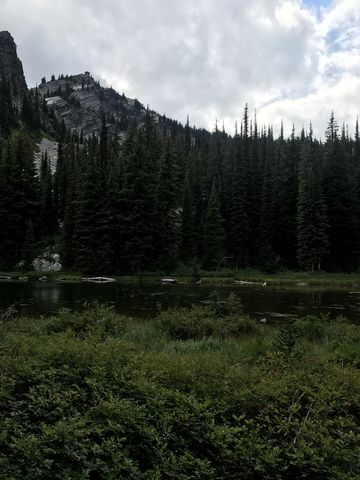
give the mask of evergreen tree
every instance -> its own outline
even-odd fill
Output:
[[[355,136],[353,144],[353,177],[355,182],[354,191],[354,195],[355,199],[354,204],[357,226],[357,232],[359,237],[360,227],[360,144],[359,123],[357,118],[355,129]],[[355,247],[357,259],[356,264],[360,266],[360,241],[358,237]]]
[[[0,81],[0,137],[4,137],[8,138],[12,129],[16,128],[17,122],[16,113],[13,105],[11,91],[11,87],[8,81],[3,77]]]
[[[118,228],[121,245],[116,249],[119,253],[119,269],[137,273],[153,266],[154,252],[154,232],[156,224],[155,217],[155,191],[156,185],[153,174],[153,162],[155,162],[143,148],[148,144],[143,132],[130,132],[124,150],[125,179],[123,188],[120,193],[119,204]]]
[[[46,152],[42,157],[41,163],[40,176],[40,220],[41,230],[43,234],[52,234],[56,232],[58,227],[57,222],[56,210],[55,209],[53,197],[52,179],[52,175],[50,167],[50,163]]]
[[[310,131],[309,137],[302,147],[299,175],[299,190],[297,216],[297,225],[298,250],[297,252],[299,264],[303,269],[312,271],[321,269],[321,265],[324,258],[328,251],[327,223],[326,206],[322,190],[318,166],[316,165],[317,159],[317,155],[316,146],[312,138],[312,132]]]
[[[326,135],[326,142],[324,148],[325,158],[323,170],[323,185],[328,214],[329,257],[326,265],[333,270],[343,270],[350,271],[354,269],[357,261],[357,254],[358,234],[357,223],[355,213],[355,186],[346,157],[346,153],[342,147],[338,134],[338,127],[332,112]]]
[[[38,218],[39,203],[38,194],[38,185],[35,173],[33,158],[33,145],[28,136],[23,133],[18,133],[13,135],[8,143],[5,152],[3,149],[0,171],[0,218],[1,223],[4,227],[0,229],[0,266],[4,269],[11,269],[20,261],[29,221],[35,222]]]
[[[76,193],[73,205],[76,213],[71,243],[72,247],[71,249],[74,260],[74,269],[84,273],[96,273],[97,261],[96,257],[97,253],[96,248],[97,244],[96,239],[96,232],[94,228],[94,220],[97,208],[97,200],[93,193],[97,191],[96,186],[97,177],[96,162],[95,156],[91,143],[84,148],[80,162],[80,173],[78,180]]]
[[[33,225],[31,219],[28,222],[27,229],[24,242],[22,249],[22,256],[21,254],[23,265],[23,269],[26,271],[32,270],[32,262],[34,259],[34,244],[35,242]]]
[[[157,205],[158,219],[156,233],[156,245],[158,261],[161,268],[171,271],[175,267],[178,247],[178,234],[180,219],[177,202],[176,167],[176,155],[174,143],[169,134],[165,140],[165,142],[160,160],[160,170],[157,197]]]
[[[231,190],[232,205],[230,215],[231,215],[229,237],[230,237],[231,253],[234,258],[234,262],[237,267],[245,267],[249,265],[249,249],[250,231],[248,219],[247,202],[246,167],[247,159],[243,156],[244,150],[242,146],[243,139],[236,135],[234,139],[233,162],[233,172]]]
[[[300,159],[300,147],[299,143],[295,138],[295,132],[293,131],[289,141],[285,142],[282,133],[276,144],[274,185],[273,194],[274,213],[273,242],[274,253],[281,258],[284,265],[296,267],[297,223],[296,225],[297,207],[298,181],[298,171]]]
[[[276,194],[274,184],[275,165],[274,152],[274,142],[271,129],[269,129],[265,142],[265,154],[263,180],[261,198],[261,205],[259,222],[258,237],[257,241],[258,245],[258,263],[260,267],[267,271],[271,272],[277,268],[278,258],[274,249],[274,228],[276,228],[277,213],[275,208],[276,204],[275,199]]]
[[[194,216],[192,198],[188,179],[187,175],[185,179],[184,196],[182,210],[181,236],[180,253],[180,257],[184,262],[188,262],[192,259],[196,257],[197,253],[196,234],[196,228],[194,220]]]
[[[204,268],[210,270],[218,267],[222,261],[224,256],[224,231],[222,225],[222,219],[220,213],[220,206],[215,180],[214,180],[211,194],[208,206],[204,220],[204,224],[203,228],[204,234],[203,241],[204,251],[203,264]]]

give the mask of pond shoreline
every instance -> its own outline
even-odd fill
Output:
[[[198,278],[201,284],[208,285],[237,285],[239,281],[244,282],[242,286],[260,286],[299,287],[303,288],[310,287],[360,287],[360,274],[356,273],[343,274],[323,273],[291,272],[286,272],[274,274],[268,274],[256,271],[234,271],[228,270],[223,272],[200,272]],[[39,281],[44,281],[55,283],[84,283],[83,275],[79,273],[63,272],[46,272],[41,273],[37,272],[0,272],[0,282]],[[161,283],[161,279],[165,276],[175,279],[177,284],[195,284],[194,279],[190,274],[184,274],[175,272],[172,274],[162,274],[157,272],[151,273],[148,272],[141,275],[115,275],[112,277],[117,283],[138,285],[136,284],[156,285]]]
[[[226,283],[209,283],[193,284],[189,278],[186,282],[184,277],[174,284],[161,284],[160,277],[150,277],[140,280],[133,277],[132,281],[124,277],[117,281],[109,283],[95,283],[70,280],[60,281],[55,277],[45,281],[27,281],[13,280],[0,282],[0,309],[16,305],[23,311],[39,314],[47,314],[63,308],[77,309],[86,303],[93,302],[114,305],[117,311],[131,316],[152,317],[159,311],[175,307],[187,307],[193,304],[208,304],[210,296],[216,291],[222,299],[234,292],[240,299],[246,313],[259,319],[271,317],[277,318],[318,314],[344,315],[356,323],[360,323],[360,287],[353,285],[340,285],[335,284],[298,286],[277,283],[273,284],[235,284],[234,279],[227,279]]]

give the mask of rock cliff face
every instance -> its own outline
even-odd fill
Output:
[[[51,135],[55,137],[62,131],[62,123],[69,131],[76,131],[86,137],[93,134],[99,135],[102,123],[102,115],[105,115],[108,133],[122,138],[125,132],[129,126],[139,127],[143,123],[146,113],[145,107],[136,99],[130,99],[123,94],[121,95],[111,88],[104,88],[88,72],[76,75],[62,75],[56,80],[54,76],[50,81],[43,80],[37,88],[30,89],[32,94],[27,98],[38,99],[40,106],[43,101],[49,107],[40,111],[43,128]],[[11,97],[14,104],[20,111],[24,96],[29,93],[25,79],[22,64],[18,57],[15,43],[13,38],[9,32],[3,30],[0,34],[0,84],[5,81],[9,88]],[[166,129],[173,128],[177,122],[151,111],[150,114],[157,125],[159,134],[163,133]],[[47,151],[51,158],[56,164],[56,145],[48,145],[43,141],[40,145],[40,157],[42,152]]]
[[[24,75],[22,64],[18,57],[15,43],[13,38],[10,33],[6,31],[2,31],[0,34],[0,82],[8,81],[14,103],[19,104],[21,101],[25,92],[27,92],[27,86]]]
[[[46,103],[48,108],[53,110],[59,122],[63,121],[68,129],[77,131],[85,136],[99,133],[101,126],[101,114],[104,112],[108,128],[108,132],[113,135],[120,134],[125,131],[130,124],[137,125],[142,123],[145,113],[145,107],[138,101],[121,95],[111,88],[104,88],[87,72],[82,74],[67,76],[41,83],[38,88],[39,95]],[[153,118],[158,123],[162,117],[152,111]]]

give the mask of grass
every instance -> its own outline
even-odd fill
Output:
[[[306,317],[280,330],[256,322],[241,314],[241,306],[230,296],[224,304],[168,311],[149,321],[118,315],[112,308],[95,304],[80,313],[63,310],[51,317],[20,317],[13,308],[0,314],[0,464],[2,478],[35,480],[52,478],[85,480],[118,478],[158,480],[175,478],[208,480],[333,479],[346,480],[360,478],[359,456],[360,452],[360,326],[350,324],[341,317],[333,321],[326,317]]]

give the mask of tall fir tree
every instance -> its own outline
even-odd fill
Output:
[[[324,147],[325,157],[323,171],[323,188],[326,201],[329,227],[328,229],[329,241],[329,256],[326,264],[329,269],[337,271],[341,270],[350,271],[356,269],[357,254],[358,234],[357,223],[355,213],[355,187],[346,157],[346,153],[342,147],[338,132],[338,127],[333,112],[328,125],[326,136],[326,141]]]
[[[233,257],[235,266],[242,268],[248,266],[250,261],[249,251],[250,231],[247,206],[248,199],[247,194],[247,166],[248,160],[247,156],[248,152],[248,138],[247,123],[246,124],[245,135],[240,136],[236,135],[234,139],[233,159],[232,160],[233,170],[231,190],[231,196],[230,229],[229,233],[231,249],[230,252]],[[247,109],[245,112],[247,122]]]
[[[220,206],[215,179],[213,183],[211,195],[204,220],[203,233],[203,245],[204,249],[203,264],[204,268],[209,270],[217,268],[222,262],[224,258],[224,233],[220,211]]]
[[[193,259],[197,256],[196,229],[193,205],[189,181],[188,180],[188,176],[186,176],[185,181],[183,202],[182,206],[181,225],[180,259],[186,263]]]
[[[156,254],[160,268],[170,271],[175,268],[176,264],[178,248],[180,218],[179,209],[177,203],[177,166],[175,146],[173,141],[169,134],[168,134],[165,140],[162,154],[160,160],[160,168],[157,195],[157,207],[158,219],[156,233]]]
[[[55,233],[58,229],[57,214],[54,204],[53,191],[53,184],[49,158],[48,159],[47,151],[42,157],[40,171],[40,221],[42,233],[46,235]]]
[[[302,147],[301,158],[299,173],[299,189],[297,213],[297,232],[298,246],[297,253],[299,265],[305,270],[312,271],[321,269],[322,263],[328,251],[327,220],[325,199],[322,191],[321,178],[319,178],[318,157],[318,149],[312,138],[311,128],[308,138],[304,143]]]

